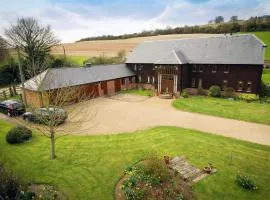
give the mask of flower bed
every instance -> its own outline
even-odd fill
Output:
[[[131,200],[152,199],[161,200],[165,199],[170,200],[193,199],[193,195],[190,186],[182,179],[180,175],[173,170],[168,168],[167,167],[163,160],[156,157],[151,157],[139,163],[134,166],[127,169],[124,177],[120,180],[116,186],[115,194],[117,200]]]

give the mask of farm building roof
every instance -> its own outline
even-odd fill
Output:
[[[223,35],[200,38],[189,38],[172,40],[154,41],[149,41],[139,44],[135,49],[128,57],[126,63],[143,63],[166,64],[182,64],[186,63],[217,64],[264,64],[263,48],[267,46],[253,34],[241,34],[239,35]]]
[[[48,90],[66,87],[91,83],[102,81],[115,79],[124,77],[133,76],[135,75],[131,70],[127,68],[125,64],[116,64],[114,65],[103,65],[88,67],[66,68],[50,68],[29,80],[25,82],[25,88],[33,91],[44,90]]]

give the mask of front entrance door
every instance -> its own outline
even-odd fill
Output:
[[[164,74],[166,75],[161,75],[161,92],[164,93],[173,93],[174,89],[174,76],[170,74]]]

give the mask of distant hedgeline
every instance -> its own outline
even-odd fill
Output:
[[[209,20],[208,24],[199,26],[198,25],[192,26],[177,27],[175,28],[168,27],[165,29],[159,29],[147,31],[143,31],[139,33],[126,34],[115,36],[111,35],[107,35],[92,37],[83,38],[76,42],[84,41],[101,40],[110,40],[125,39],[137,37],[154,36],[158,35],[179,34],[205,33],[214,33],[218,34],[223,33],[248,32],[261,31],[266,31],[270,30],[270,15],[263,15],[265,16],[251,17],[247,20],[238,20],[238,16],[232,16],[229,22],[224,22],[224,18],[222,16],[218,16],[213,20]]]

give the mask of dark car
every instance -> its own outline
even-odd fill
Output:
[[[29,121],[40,123],[47,125],[52,122],[54,126],[55,125],[58,125],[64,123],[67,118],[68,117],[66,112],[61,108],[54,108],[51,107],[47,108],[40,108],[36,110],[33,112],[25,112],[23,115],[23,119]]]
[[[22,115],[25,111],[25,109],[24,105],[20,102],[16,100],[5,100],[0,103],[0,112],[6,114],[11,117],[14,116]]]

